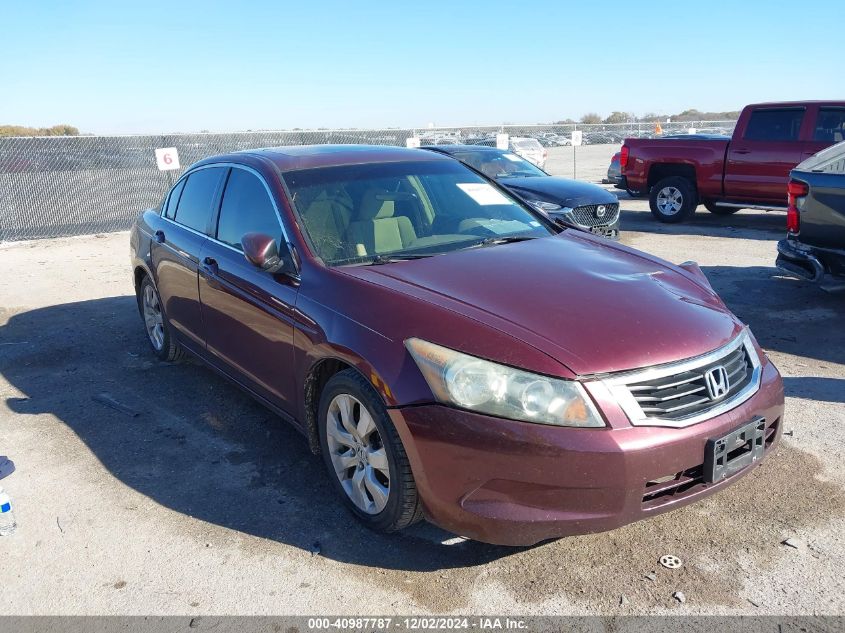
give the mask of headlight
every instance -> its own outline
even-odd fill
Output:
[[[604,423],[580,383],[531,373],[494,363],[446,348],[420,339],[412,338],[405,341],[406,346],[439,402],[470,410],[505,418],[550,425],[580,427],[605,427]]]
[[[527,200],[527,202],[535,208],[541,211],[548,212],[552,212],[561,210],[563,206],[553,203],[544,201],[536,200]]]

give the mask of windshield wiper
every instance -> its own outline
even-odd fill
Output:
[[[529,236],[511,235],[513,236],[489,237],[485,238],[473,244],[472,246],[486,246],[500,244],[511,243],[537,239],[537,236]]]
[[[375,255],[366,265],[378,265],[392,263],[400,261],[420,259],[431,257],[433,254],[396,254],[392,255]]]

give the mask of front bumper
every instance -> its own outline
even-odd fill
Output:
[[[784,402],[782,379],[775,368],[764,356],[760,388],[750,400],[717,417],[683,429],[631,426],[623,412],[601,392],[591,392],[608,420],[608,429],[580,429],[546,426],[500,419],[436,405],[417,406],[390,410],[390,415],[404,442],[427,518],[447,530],[485,542],[506,545],[530,545],[551,538],[608,530],[685,505],[726,487],[752,469],[753,465],[718,483],[705,484],[703,474],[705,447],[709,439],[720,437],[758,416],[766,420],[765,454],[769,453],[781,437]]]
[[[789,238],[778,241],[777,245],[778,255],[776,261],[776,266],[786,273],[815,283],[821,281],[825,274],[829,274],[841,276],[845,275],[845,251],[816,247],[805,244],[794,238]]]

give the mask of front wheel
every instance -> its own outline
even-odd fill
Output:
[[[678,223],[684,221],[693,214],[698,203],[696,190],[694,184],[686,178],[674,176],[662,179],[656,185],[651,188],[649,198],[651,212],[659,221],[667,223]]]
[[[367,381],[356,370],[350,369],[338,373],[329,380],[321,395],[318,418],[321,449],[332,484],[350,511],[369,528],[382,532],[391,532],[403,529],[419,520],[422,516],[418,494],[406,452],[381,400]]]

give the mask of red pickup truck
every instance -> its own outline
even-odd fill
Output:
[[[727,215],[743,208],[786,210],[786,191],[789,172],[802,160],[845,138],[845,101],[806,101],[747,105],[739,117],[732,137],[692,135],[687,138],[625,139],[619,159],[624,180],[620,185],[637,194],[648,194],[653,215],[662,222],[682,222],[693,214],[699,202],[716,215]]]

